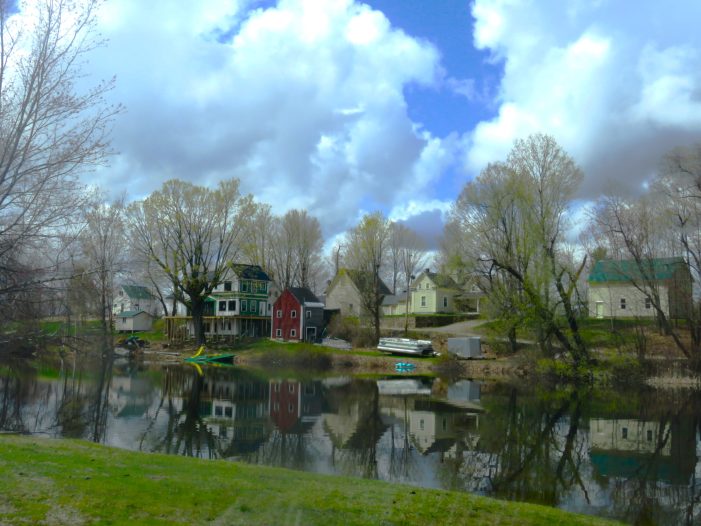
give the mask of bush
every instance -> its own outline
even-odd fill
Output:
[[[361,327],[359,318],[351,317],[342,317],[339,315],[335,315],[331,319],[326,331],[330,337],[342,339],[350,342],[353,347],[372,347],[376,344],[373,332],[371,328]]]

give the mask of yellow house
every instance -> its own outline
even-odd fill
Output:
[[[459,287],[451,277],[447,275],[431,272],[428,268],[415,279],[413,288],[411,294],[411,312],[415,314],[451,313],[456,311],[455,304],[455,297],[462,292]]]

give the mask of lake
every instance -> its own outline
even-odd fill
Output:
[[[662,391],[646,388],[630,391],[581,391],[528,384],[454,380],[393,374],[373,378],[251,371],[239,368],[205,367],[201,372],[189,365],[139,364],[122,360],[80,360],[66,359],[59,367],[21,361],[0,363],[0,427],[3,431],[85,439],[125,449],[209,458],[221,458],[308,471],[373,478],[418,486],[471,492],[500,498],[541,503],[583,513],[648,524],[694,524],[700,522],[701,478],[701,393],[688,390]]]

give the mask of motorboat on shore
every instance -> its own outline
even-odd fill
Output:
[[[430,340],[419,340],[404,338],[387,337],[385,338],[380,338],[377,349],[381,351],[396,354],[427,356],[433,355],[434,351]]]

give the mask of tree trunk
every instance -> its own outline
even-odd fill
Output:
[[[192,320],[195,337],[195,343],[198,345],[204,345],[206,342],[206,338],[204,328],[204,320],[203,322],[205,304],[203,298],[196,297],[191,300],[191,308]]]

